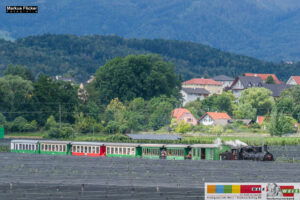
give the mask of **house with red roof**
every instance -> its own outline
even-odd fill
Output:
[[[202,123],[204,125],[224,125],[228,124],[229,121],[233,119],[226,113],[224,112],[207,112],[199,119],[199,123]]]
[[[300,85],[300,76],[291,76],[287,82],[288,85]]]
[[[182,120],[185,121],[185,122],[195,126],[196,124],[197,126],[197,119],[192,115],[190,111],[184,108],[178,108],[174,109],[172,113],[172,117],[176,119],[178,123],[179,122]]]
[[[257,118],[256,123],[260,125],[264,122],[265,118],[265,116],[257,116]]]
[[[223,90],[222,87],[222,83],[216,81],[212,79],[196,78],[189,80],[182,83],[182,88],[194,88],[192,89],[202,88],[209,92],[209,95],[216,94],[221,94]]]
[[[271,76],[275,82],[277,84],[281,84],[281,83],[275,74],[265,74],[249,73],[245,73],[242,75],[252,77],[259,77],[265,82],[269,76]]]

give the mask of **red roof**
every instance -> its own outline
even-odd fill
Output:
[[[300,85],[300,76],[292,76],[292,77],[297,84]]]
[[[200,120],[205,116],[208,114],[213,120],[220,119],[231,119],[231,118],[227,113],[217,112],[208,112],[204,114],[200,119]]]
[[[172,113],[172,117],[175,117],[177,121],[184,113],[192,114],[190,112],[190,111],[184,108],[177,108],[175,109],[174,109]]]
[[[257,122],[258,124],[262,124],[264,122],[265,116],[257,116]]]
[[[195,78],[184,82],[183,83],[183,84],[187,84],[200,85],[221,85],[223,84],[212,79],[211,79]]]
[[[244,76],[250,76],[259,77],[264,81],[266,81],[268,76],[272,76],[272,77],[274,80],[276,84],[280,84],[281,83],[278,79],[275,74],[263,74],[249,73],[245,73]]]

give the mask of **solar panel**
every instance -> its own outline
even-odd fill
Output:
[[[162,134],[127,134],[127,136],[134,140],[181,140],[182,138],[182,137],[178,135]]]

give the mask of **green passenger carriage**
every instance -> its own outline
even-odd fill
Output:
[[[11,143],[11,152],[22,153],[36,153],[36,154],[40,153],[39,150],[39,146],[38,141],[34,140],[12,140]]]
[[[167,144],[169,145],[164,145],[164,146],[166,149],[167,156],[166,157],[167,160],[183,160],[187,157],[190,152],[191,148],[190,149],[189,145],[177,144]]]
[[[71,153],[71,145],[69,141],[53,141],[41,140],[43,141],[39,141],[40,145],[40,153],[43,154],[64,155],[70,155]]]
[[[141,144],[142,152],[142,157],[144,158],[159,159],[161,156],[161,152],[164,148],[165,149],[163,144]]]
[[[191,145],[192,153],[192,159],[195,160],[220,160],[220,153],[224,152],[231,149],[230,147],[226,145],[212,144],[193,144],[195,145]]]
[[[142,153],[141,148],[139,144],[131,143],[106,143],[106,156],[109,157],[141,157],[142,155]]]

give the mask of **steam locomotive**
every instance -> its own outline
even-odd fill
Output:
[[[274,157],[273,156],[268,150],[267,145],[262,146],[264,147],[258,146],[248,146],[236,148],[231,148],[231,151],[227,151],[220,154],[221,161],[222,160],[246,160],[265,161],[274,161]]]

